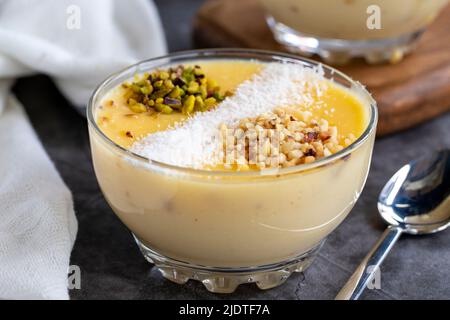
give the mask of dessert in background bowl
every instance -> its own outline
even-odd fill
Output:
[[[184,283],[190,279],[201,280],[208,290],[215,292],[232,292],[241,283],[255,282],[263,290],[283,283],[292,272],[303,271],[311,262],[326,237],[348,214],[360,195],[368,173],[377,123],[376,104],[364,87],[335,70],[312,61],[285,54],[252,50],[225,49],[189,51],[141,62],[110,77],[94,92],[87,111],[94,168],[103,194],[113,210],[133,234],[145,258],[156,265],[165,277],[178,283]]]
[[[418,0],[328,0],[323,1],[307,0],[260,0],[268,15],[267,21],[277,41],[284,45],[291,51],[304,54],[317,54],[330,63],[344,63],[353,57],[364,57],[369,63],[389,62],[399,62],[405,54],[411,51],[416,41],[426,28],[446,5],[449,0],[432,0],[428,1]]]

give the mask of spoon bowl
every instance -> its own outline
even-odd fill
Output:
[[[450,149],[431,153],[407,164],[394,174],[381,191],[378,201],[378,209],[382,218],[389,226],[376,244],[364,259],[336,297],[336,300],[357,300],[372,279],[389,252],[402,233],[406,233],[414,235],[435,233],[443,230],[450,226]]]
[[[411,234],[426,234],[433,233],[446,229],[450,224],[450,150],[442,150],[423,157],[422,158],[411,162],[401,168],[386,184],[380,194],[378,201],[378,209],[381,216],[389,225],[400,227],[405,232]]]

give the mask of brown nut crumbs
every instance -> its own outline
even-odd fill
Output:
[[[223,139],[224,158],[234,158],[234,162],[242,169],[255,165],[259,168],[289,167],[312,162],[340,151],[355,141],[356,137],[352,134],[345,137],[339,137],[337,126],[330,126],[326,119],[312,119],[311,112],[292,112],[288,109],[278,108],[272,112],[266,113],[255,118],[241,119],[237,127],[228,128],[224,123],[220,128]],[[250,143],[250,139],[256,139],[257,143]]]

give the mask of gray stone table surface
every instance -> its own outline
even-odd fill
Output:
[[[253,285],[243,285],[232,295],[218,295],[209,293],[200,283],[192,281],[182,286],[172,283],[165,279],[143,259],[130,234],[108,206],[99,189],[92,167],[87,130],[86,119],[78,114],[60,94],[49,79],[43,75],[21,79],[14,87],[14,91],[22,102],[45,148],[73,194],[79,230],[70,263],[80,266],[82,273],[81,290],[71,290],[72,299],[332,299],[364,256],[376,241],[385,227],[377,214],[376,201],[379,192],[386,181],[402,164],[437,148],[450,147],[450,113],[423,125],[376,141],[371,170],[364,190],[359,201],[348,217],[329,237],[313,265],[303,274],[295,274],[282,286],[262,292]],[[386,260],[381,269],[381,290],[366,290],[363,299],[450,299],[450,231],[438,234],[414,238],[410,236],[402,237]],[[171,51],[191,48],[190,35],[190,20],[202,1],[170,0],[157,0],[157,4],[162,17]]]

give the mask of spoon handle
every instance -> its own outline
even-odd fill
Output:
[[[377,271],[387,255],[402,233],[403,231],[401,228],[393,226],[389,226],[384,232],[380,239],[367,255],[347,282],[337,295],[335,300],[357,300],[360,296]]]

